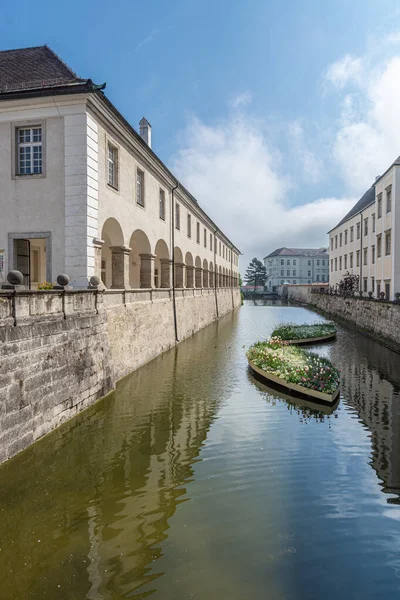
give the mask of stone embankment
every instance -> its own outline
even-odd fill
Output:
[[[383,301],[362,297],[346,297],[338,295],[333,295],[326,293],[324,288],[319,289],[315,286],[299,285],[285,286],[287,299],[308,305],[319,310],[332,317],[337,317],[343,319],[361,332],[366,334],[396,351],[400,351],[400,303]]]
[[[129,373],[176,344],[172,291],[168,290],[132,290],[86,291],[0,292],[0,463],[14,455],[54,428],[114,389],[117,381]],[[241,304],[239,289],[196,289],[176,290],[176,308],[178,341],[183,340]]]

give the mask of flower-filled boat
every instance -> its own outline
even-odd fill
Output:
[[[247,356],[250,368],[260,377],[306,397],[311,397],[323,402],[334,403],[339,394],[340,375],[338,371],[329,360],[314,353],[307,352],[296,346],[290,345],[287,341],[275,336],[264,342],[255,343],[248,351]]]
[[[294,345],[308,344],[326,341],[330,340],[336,337],[336,327],[334,323],[330,322],[317,322],[319,323],[297,325],[292,323],[284,323],[277,327],[272,333],[272,337],[278,337]]]

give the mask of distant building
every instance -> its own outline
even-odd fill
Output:
[[[359,275],[360,289],[364,292],[372,292],[375,297],[379,297],[381,292],[385,293],[385,298],[391,301],[395,298],[394,294],[400,290],[400,263],[399,242],[400,220],[395,210],[400,210],[400,194],[395,184],[399,181],[400,171],[400,156],[387,170],[382,176],[378,177],[370,188],[336,226],[329,232],[330,242],[330,283],[334,286],[339,283],[347,271]]]
[[[326,249],[309,249],[289,248],[283,247],[276,250],[264,258],[264,263],[268,278],[266,285],[266,289],[272,291],[280,285],[284,283],[297,284],[309,284],[317,282],[328,282],[329,278],[329,255]]]

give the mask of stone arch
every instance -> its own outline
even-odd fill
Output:
[[[130,246],[131,250],[129,272],[129,281],[131,288],[137,289],[143,287],[149,288],[154,286],[154,257],[151,253],[151,246],[147,236],[142,230],[138,229],[132,233],[130,240]]]
[[[209,277],[208,262],[205,258],[203,261],[203,281],[202,283],[204,288],[208,288],[209,286]]]
[[[193,271],[194,273],[193,257],[191,253],[187,252],[185,256],[186,278],[186,287],[189,288],[193,288],[194,286],[194,280]]]
[[[174,249],[174,270],[175,288],[183,288],[185,280],[184,273],[184,268],[183,254],[180,248],[176,246]]]
[[[119,281],[118,272],[118,248],[120,248],[123,254],[124,242],[124,238],[121,226],[117,220],[113,218],[108,218],[103,225],[101,236],[101,238],[104,242],[101,252],[101,264],[100,269],[102,282],[107,288],[116,287],[124,287],[123,281]]]
[[[169,251],[167,244],[164,239],[159,239],[155,247],[155,252],[154,285],[155,288],[171,288],[171,262],[170,258]]]

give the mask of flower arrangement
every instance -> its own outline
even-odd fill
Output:
[[[339,371],[333,366],[329,360],[311,352],[307,352],[296,346],[292,346],[277,336],[273,336],[270,340],[255,343],[247,352],[248,359],[257,367],[287,382],[328,394],[333,394],[339,386],[340,378]]]
[[[320,322],[318,323],[297,325],[293,323],[284,323],[279,326],[273,331],[272,336],[277,336],[284,340],[295,340],[322,337],[336,333],[336,327],[334,323],[330,322]]]
[[[52,290],[54,284],[50,282],[44,281],[46,282],[38,283],[37,288],[39,290]]]

